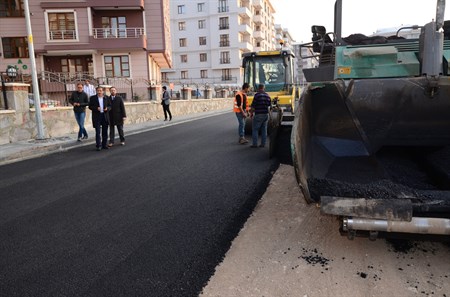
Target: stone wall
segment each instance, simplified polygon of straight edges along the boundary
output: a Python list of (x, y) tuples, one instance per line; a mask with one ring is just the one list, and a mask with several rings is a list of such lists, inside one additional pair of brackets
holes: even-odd
[[(9, 110), (0, 110), (0, 145), (25, 140), (35, 139), (37, 135), (35, 108), (28, 108), (28, 95), (26, 89), (15, 84), (14, 88), (7, 87)], [(53, 108), (42, 108), (41, 111), (44, 128), (44, 132), (45, 138), (51, 138), (65, 136), (69, 134), (78, 132), (78, 127), (74, 116), (72, 107), (55, 107)], [(233, 98), (227, 98), (225, 99), (201, 99), (179, 100), (171, 100), (170, 109), (174, 117), (190, 114), (200, 113), (209, 111), (229, 109), (231, 111), (233, 107)], [(151, 101), (149, 102), (128, 102), (124, 104), (127, 112), (127, 118), (126, 125), (139, 124), (154, 120), (162, 120), (164, 117), (161, 102)], [(85, 125), (87, 130), (93, 130), (92, 126), (90, 110), (87, 109)]]

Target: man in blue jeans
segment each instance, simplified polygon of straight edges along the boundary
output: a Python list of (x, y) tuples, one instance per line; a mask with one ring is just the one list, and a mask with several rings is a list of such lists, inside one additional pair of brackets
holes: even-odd
[(234, 106), (233, 110), (235, 113), (238, 120), (238, 124), (239, 142), (241, 144), (245, 144), (249, 142), (245, 138), (245, 120), (247, 116), (248, 107), (247, 102), (247, 93), (249, 89), (249, 85), (248, 83), (244, 83), (242, 87), (242, 90), (238, 92), (237, 93), (234, 100)]
[(269, 95), (265, 91), (265, 87), (262, 83), (258, 87), (258, 91), (255, 95), (253, 101), (251, 105), (251, 114), (253, 118), (252, 125), (252, 143), (251, 148), (256, 148), (258, 143), (258, 134), (261, 130), (261, 143), (259, 147), (264, 148), (266, 143), (267, 135), (267, 128), (269, 116), (269, 109), (271, 105), (271, 99)]
[(70, 104), (72, 104), (76, 120), (79, 127), (78, 136), (77, 141), (81, 141), (83, 139), (87, 139), (88, 135), (86, 130), (84, 126), (86, 113), (85, 110), (89, 103), (88, 95), (83, 91), (83, 84), (78, 82), (77, 87), (77, 91), (74, 91), (69, 99)]

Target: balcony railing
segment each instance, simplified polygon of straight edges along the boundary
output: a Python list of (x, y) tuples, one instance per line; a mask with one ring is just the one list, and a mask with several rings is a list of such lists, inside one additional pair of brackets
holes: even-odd
[(219, 46), (222, 47), (226, 47), (230, 46), (230, 42), (228, 41), (220, 41)]
[(230, 64), (230, 58), (221, 58), (220, 60), (220, 64)]
[(93, 37), (96, 39), (104, 39), (125, 38), (137, 38), (143, 35), (144, 35), (144, 28), (94, 28), (93, 31)]
[(219, 30), (222, 30), (229, 29), (229, 24), (220, 24), (219, 26)]
[(77, 35), (75, 30), (53, 30), (49, 31), (49, 39), (52, 40), (73, 40), (77, 39)]

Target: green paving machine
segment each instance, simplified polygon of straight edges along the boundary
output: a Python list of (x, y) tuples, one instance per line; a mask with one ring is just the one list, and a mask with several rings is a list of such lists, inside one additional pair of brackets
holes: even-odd
[(291, 147), (296, 178), (306, 201), (319, 205), (323, 214), (338, 216), (340, 223), (340, 231), (351, 238), (358, 235), (366, 235), (373, 239), (381, 235), (430, 234), (449, 239), (450, 228), (450, 23), (444, 21), (445, 0), (437, 0), (436, 19), (424, 25), (408, 28), (418, 31), (418, 37), (410, 39), (402, 38), (400, 29), (394, 36), (365, 36), (361, 34), (353, 34), (345, 38), (341, 37), (343, 0), (336, 0), (334, 32), (327, 32), (323, 26), (312, 26), (312, 42), (303, 44), (312, 54), (306, 58), (317, 59), (317, 67), (303, 70), (308, 83), (301, 95), (292, 130)]

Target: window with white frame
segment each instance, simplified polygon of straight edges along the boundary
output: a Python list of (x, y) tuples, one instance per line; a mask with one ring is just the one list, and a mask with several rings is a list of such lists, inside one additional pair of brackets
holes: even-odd
[(207, 60), (207, 53), (201, 53), (199, 54), (200, 60), (200, 62), (206, 62)]
[(45, 16), (46, 16), (48, 30), (47, 35), (48, 33), (48, 40), (78, 40), (77, 34), (76, 21), (75, 23), (76, 18), (75, 11), (47, 11)]
[(199, 20), (198, 23), (198, 27), (199, 29), (203, 29), (206, 28), (206, 20)]
[(186, 10), (185, 5), (178, 5), (178, 14), (185, 14), (186, 12)]
[(127, 55), (120, 55), (118, 56), (104, 56), (104, 60), (105, 72), (106, 77), (130, 77), (130, 69), (129, 56)]
[(180, 38), (179, 41), (179, 46), (182, 47), (186, 47), (187, 45), (187, 39), (185, 38)]
[(208, 78), (208, 70), (200, 70), (200, 77), (203, 78)]
[(204, 2), (202, 3), (198, 3), (197, 6), (198, 12), (203, 12), (205, 9), (205, 4)]
[(188, 77), (188, 71), (181, 71), (181, 79), (187, 79)]
[(199, 45), (206, 45), (207, 42), (206, 39), (207, 41), (206, 37), (202, 36), (203, 37), (199, 37)]
[(182, 21), (184, 22), (178, 22), (178, 29), (179, 31), (183, 31), (186, 30), (186, 22)]
[(181, 56), (180, 54), (180, 62), (183, 63), (187, 63), (188, 59), (187, 55), (186, 54), (182, 54)]

